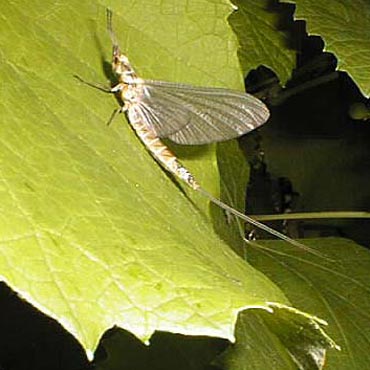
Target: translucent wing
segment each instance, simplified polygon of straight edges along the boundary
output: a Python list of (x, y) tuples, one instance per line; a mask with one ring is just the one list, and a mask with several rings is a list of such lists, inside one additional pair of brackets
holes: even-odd
[(167, 138), (179, 144), (202, 144), (227, 140), (237, 137), (254, 129), (266, 122), (269, 116), (269, 112), (267, 108), (262, 102), (251, 95), (231, 90), (217, 88), (197, 87), (188, 85), (148, 80), (144, 80), (138, 102), (129, 108), (135, 110), (135, 115), (141, 117), (156, 134), (159, 138)]

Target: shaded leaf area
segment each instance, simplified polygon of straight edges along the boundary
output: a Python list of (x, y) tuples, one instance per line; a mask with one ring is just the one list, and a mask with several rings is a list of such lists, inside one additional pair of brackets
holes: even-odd
[(240, 45), (238, 53), (239, 59), (245, 76), (252, 68), (262, 65), (274, 70), (283, 85), (290, 77), (295, 64), (295, 52), (289, 45), (288, 34), (281, 30), (277, 30), (282, 16), (281, 9), (276, 8), (272, 9), (270, 0), (245, 2), (246, 1), (232, 1), (239, 9), (229, 17), (229, 22), (236, 34)]
[(368, 275), (370, 264), (370, 253), (362, 247), (346, 239), (328, 238), (306, 241), (307, 245), (320, 249), (328, 258), (320, 258), (310, 255), (306, 255), (293, 250), (282, 244), (277, 250), (275, 245), (264, 241), (263, 246), (274, 249), (258, 249), (250, 248), (248, 252), (248, 261), (255, 267), (261, 270), (282, 288), (295, 307), (307, 312), (313, 312), (328, 322), (327, 332), (341, 348), (341, 351), (328, 351), (325, 369), (364, 369), (370, 367), (370, 358), (368, 350), (370, 337), (370, 333), (368, 329), (370, 297), (370, 289)]
[(237, 341), (214, 362), (222, 368), (229, 370), (240, 370), (263, 369), (267, 368), (276, 369), (322, 369), (324, 365), (326, 349), (334, 348), (340, 349), (320, 328), (324, 324), (320, 319), (300, 313), (295, 309), (274, 305), (274, 315), (250, 311), (243, 312), (239, 318), (236, 333)]
[[(246, 179), (249, 178), (249, 168), (246, 164), (246, 159), (240, 155), (240, 149), (239, 144), (235, 141), (222, 143), (217, 146), (217, 163), (220, 174), (220, 198), (226, 203), (243, 212), (245, 208), (245, 192), (239, 190), (246, 188)], [(227, 241), (239, 255), (244, 257), (245, 249), (245, 243), (240, 241), (245, 232), (245, 224), (235, 217), (226, 213), (218, 207), (211, 204), (211, 214), (214, 220), (214, 229), (218, 232), (222, 239)]]
[(235, 344), (230, 347), (213, 362), (221, 369), (230, 370), (274, 369), (288, 370), (290, 369), (295, 370), (297, 367), (292, 359), (288, 354), (286, 349), (275, 335), (272, 333), (264, 319), (252, 311), (244, 312), (240, 315), (236, 329), (236, 334), (237, 340)]
[(306, 21), (307, 32), (312, 35), (317, 35), (322, 37), (325, 43), (325, 51), (334, 52), (338, 59), (338, 68), (349, 73), (365, 95), (369, 95), (370, 91), (370, 73), (368, 67), (370, 63), (370, 5), (367, 0), (341, 1), (332, 0), (321, 2), (306, 0), (298, 0), (294, 1), (288, 1), (296, 4), (295, 18)]
[[(327, 336), (321, 327), (327, 323), (303, 313), (297, 315), (298, 311), (292, 308), (287, 309), (278, 305), (274, 309), (276, 315), (261, 315), (266, 321), (269, 327), (279, 339), (287, 352), (300, 369), (322, 369), (325, 363), (326, 349), (340, 349), (331, 338)], [(310, 318), (309, 322), (306, 318)], [(280, 324), (284, 321), (284, 325)]]
[[(1, 191), (1, 231), (0, 276), (9, 286), (44, 313), (55, 319), (80, 341), (90, 356), (103, 332), (114, 325), (127, 329), (145, 342), (157, 330), (187, 334), (217, 336), (232, 340), (238, 310), (251, 307), (267, 308), (267, 300), (289, 304), (283, 294), (267, 279), (235, 255), (213, 231), (207, 213), (203, 212), (205, 202), (194, 196), (193, 204), (165, 172), (156, 164), (121, 117), (113, 127), (107, 128), (105, 124), (115, 103), (111, 98), (77, 83), (72, 76), (77, 73), (87, 79), (105, 80), (106, 60), (111, 48), (105, 29), (105, 8), (82, 2), (75, 6), (33, 3), (25, 10), (21, 2), (13, 2), (4, 6), (0, 35), (2, 66), (0, 73), (3, 84), (0, 92), (1, 116)], [(120, 41), (144, 77), (153, 77), (212, 85), (222, 85), (237, 88), (241, 81), (234, 48), (234, 37), (225, 20), (231, 8), (223, 3), (198, 2), (179, 9), (147, 1), (131, 7), (128, 1), (122, 8), (112, 6), (118, 35), (125, 35)], [(185, 162), (201, 178), (218, 179), (213, 148), (203, 148)], [(167, 24), (166, 28), (158, 28), (157, 24)]]
[(154, 334), (150, 341), (150, 346), (146, 346), (124, 330), (114, 329), (105, 334), (98, 348), (94, 362), (97, 370), (128, 370), (133, 368), (133, 363), (136, 370), (170, 370), (174, 369), (185, 370), (213, 370), (210, 364), (214, 357), (228, 346), (228, 341), (214, 338), (185, 336), (166, 333), (158, 333)]

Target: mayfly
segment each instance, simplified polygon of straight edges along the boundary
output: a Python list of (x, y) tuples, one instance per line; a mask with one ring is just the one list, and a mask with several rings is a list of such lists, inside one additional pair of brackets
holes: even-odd
[(112, 68), (118, 80), (117, 84), (107, 91), (116, 94), (122, 102), (122, 106), (113, 113), (126, 113), (129, 122), (139, 138), (157, 161), (165, 168), (192, 188), (207, 197), (210, 201), (239, 218), (277, 237), (301, 248), (317, 253), (308, 247), (267, 226), (240, 212), (216, 198), (203, 189), (193, 176), (179, 161), (176, 157), (160, 139), (167, 138), (176, 143), (186, 145), (197, 145), (229, 140), (240, 136), (249, 132), (265, 123), (269, 117), (269, 111), (264, 103), (251, 95), (237, 91), (219, 88), (197, 87), (189, 85), (152, 80), (145, 80), (138, 77), (128, 59), (121, 51), (112, 27), (112, 12), (107, 9), (107, 26), (113, 46), (112, 61)]

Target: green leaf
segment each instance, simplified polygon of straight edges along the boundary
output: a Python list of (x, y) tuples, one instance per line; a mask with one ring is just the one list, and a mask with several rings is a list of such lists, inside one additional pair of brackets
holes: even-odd
[(364, 94), (369, 95), (370, 91), (370, 73), (369, 69), (370, 57), (370, 3), (366, 0), (344, 1), (331, 0), (320, 2), (309, 0), (297, 0), (293, 1), (288, 1), (296, 4), (295, 19), (306, 20), (307, 26), (307, 32), (312, 35), (318, 35), (322, 37), (325, 43), (325, 50), (334, 53), (338, 59), (338, 68), (349, 73), (350, 75), (358, 85)]
[(265, 320), (252, 310), (249, 310), (242, 313), (239, 318), (236, 328), (236, 335), (237, 339), (235, 344), (228, 349), (214, 362), (224, 370), (240, 370), (267, 369), (296, 370), (297, 366), (287, 352), (285, 347), (281, 344), (277, 337), (273, 335)]
[[(368, 276), (368, 272), (370, 268), (370, 254), (368, 250), (346, 239), (327, 238), (307, 241), (306, 244), (325, 252), (331, 259), (319, 259), (311, 255), (302, 255), (282, 243), (266, 243), (262, 245), (275, 250), (250, 249), (248, 255), (248, 261), (256, 268), (263, 272), (283, 289), (285, 293), (296, 308), (308, 312), (313, 312), (328, 322), (327, 330), (329, 335), (336, 340), (337, 344), (341, 347), (341, 351), (328, 351), (325, 369), (355, 369), (366, 369), (370, 367), (370, 356), (368, 350), (370, 335), (368, 328), (368, 314), (370, 307), (370, 286)], [(242, 347), (243, 341), (239, 342), (237, 332), (237, 342)], [(296, 340), (297, 344), (302, 345), (303, 341)]]
[(335, 344), (320, 328), (324, 323), (319, 319), (300, 313), (296, 310), (284, 307), (274, 306), (274, 315), (249, 311), (243, 312), (238, 323), (236, 333), (237, 339), (236, 344), (221, 355), (217, 362), (224, 370), (246, 370), (271, 368), (276, 369), (297, 369), (297, 364), (299, 369), (322, 369), (325, 359), (325, 352), (322, 348), (329, 347), (340, 349)]
[(251, 68), (255, 68), (260, 65), (264, 65), (274, 70), (283, 85), (291, 76), (291, 72), (295, 65), (296, 56), (295, 51), (288, 47), (288, 34), (282, 31), (278, 31), (277, 27), (279, 23), (280, 13), (271, 9), (271, 2), (267, 0), (259, 1), (247, 1), (236, 0), (232, 2), (237, 6), (238, 10), (230, 16), (229, 21), (237, 36), (240, 44), (240, 48), (238, 54), (243, 70), (244, 76), (249, 72)]
[[(263, 275), (239, 258), (213, 230), (206, 200), (184, 189), (181, 193), (176, 182), (156, 164), (122, 117), (109, 127), (105, 124), (117, 104), (112, 97), (76, 82), (74, 73), (97, 83), (107, 80), (111, 45), (105, 27), (105, 7), (88, 1), (65, 5), (31, 2), (25, 10), (23, 2), (12, 1), (3, 6), (0, 29), (1, 71), (2, 88), (0, 92), (1, 147), (0, 151), (1, 231), (0, 275), (7, 284), (41, 311), (57, 320), (82, 343), (90, 356), (103, 332), (114, 325), (120, 326), (146, 342), (155, 330), (186, 334), (214, 336), (234, 340), (234, 323), (239, 312), (247, 308), (260, 308), (271, 312), (272, 302), (288, 305), (285, 295)], [(236, 55), (236, 39), (226, 20), (232, 9), (228, 1), (187, 2), (116, 2), (110, 5), (114, 14), (114, 24), (120, 43), (142, 77), (241, 89), (242, 81)], [(219, 180), (214, 146), (189, 149), (184, 161), (206, 189), (217, 194)]]

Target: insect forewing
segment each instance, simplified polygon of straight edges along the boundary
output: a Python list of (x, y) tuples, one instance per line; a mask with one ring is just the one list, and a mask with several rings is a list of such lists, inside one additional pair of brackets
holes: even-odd
[(218, 88), (198, 87), (189, 85), (172, 83), (160, 81), (144, 80), (141, 87), (141, 93), (137, 102), (129, 108), (134, 110), (160, 138), (167, 138), (179, 144), (202, 144), (227, 140), (240, 136), (256, 128), (266, 122), (269, 116), (269, 112), (266, 106), (259, 100), (251, 95), (236, 91)]

